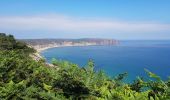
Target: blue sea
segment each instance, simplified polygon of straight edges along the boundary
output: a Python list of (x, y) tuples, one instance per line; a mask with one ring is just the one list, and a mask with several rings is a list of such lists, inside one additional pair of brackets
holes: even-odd
[(170, 76), (170, 41), (168, 40), (161, 41), (155, 40), (151, 41), (147, 40), (130, 40), (128, 41), (120, 41), (119, 45), (113, 46), (87, 46), (67, 47), (52, 48), (46, 50), (41, 53), (46, 59), (49, 63), (53, 57), (54, 58), (55, 58), (63, 60), (67, 60), (77, 64), (81, 66), (82, 67), (86, 65), (89, 59), (93, 59), (95, 63), (95, 69), (96, 71), (100, 70), (104, 70), (110, 77), (113, 77), (121, 73), (127, 72), (128, 74), (127, 78), (124, 80), (127, 82), (132, 82), (137, 76), (141, 76), (145, 78), (146, 79), (148, 78), (146, 72), (143, 70), (146, 69), (158, 75), (164, 80), (168, 79), (168, 76)]

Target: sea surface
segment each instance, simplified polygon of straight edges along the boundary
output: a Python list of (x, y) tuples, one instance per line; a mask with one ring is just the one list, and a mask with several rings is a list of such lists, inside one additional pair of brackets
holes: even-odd
[(152, 41), (146, 40), (141, 41), (137, 40), (132, 40), (134, 41), (120, 41), (119, 45), (113, 46), (87, 46), (67, 47), (61, 47), (48, 49), (42, 52), (41, 55), (45, 57), (48, 62), (50, 62), (52, 58), (55, 58), (63, 60), (67, 60), (77, 64), (83, 67), (87, 64), (88, 59), (93, 59), (95, 63), (95, 69), (96, 71), (100, 70), (104, 70), (110, 77), (113, 77), (121, 73), (127, 72), (128, 74), (127, 78), (123, 81), (130, 82), (132, 82), (137, 76), (141, 76), (145, 78), (146, 79), (148, 79), (147, 75), (144, 69), (146, 69), (158, 75), (164, 80), (168, 79), (168, 76), (170, 76), (170, 41), (168, 40), (160, 41), (156, 40)]

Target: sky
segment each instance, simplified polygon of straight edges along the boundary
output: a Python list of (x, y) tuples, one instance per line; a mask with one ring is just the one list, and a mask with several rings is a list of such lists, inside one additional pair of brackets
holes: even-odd
[(4, 33), (13, 34), (16, 38), (21, 39), (49, 38), (111, 38), (115, 39), (138, 40), (170, 40), (170, 0), (0, 0), (0, 32)]

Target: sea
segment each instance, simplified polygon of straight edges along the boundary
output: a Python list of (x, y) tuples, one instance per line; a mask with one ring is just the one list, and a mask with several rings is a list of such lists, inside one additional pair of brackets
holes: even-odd
[(145, 81), (146, 80), (152, 80), (148, 76), (144, 69), (146, 69), (152, 72), (161, 77), (162, 80), (167, 80), (170, 75), (170, 40), (121, 40), (119, 44), (115, 45), (95, 46), (84, 46), (64, 47), (51, 48), (41, 52), (41, 55), (45, 57), (46, 61), (50, 63), (53, 57), (54, 58), (62, 60), (66, 60), (77, 64), (81, 67), (85, 67), (90, 58), (91, 59), (93, 60), (95, 64), (95, 71), (103, 70), (109, 77), (113, 78), (117, 76), (119, 74), (127, 72), (128, 76), (123, 80), (126, 82), (132, 82), (138, 77), (143, 77)]

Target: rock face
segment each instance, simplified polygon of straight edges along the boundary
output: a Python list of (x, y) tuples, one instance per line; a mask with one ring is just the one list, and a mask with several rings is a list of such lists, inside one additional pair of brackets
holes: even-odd
[(119, 42), (117, 40), (111, 39), (98, 39), (90, 38), (87, 38), (83, 39), (26, 39), (21, 41), (23, 41), (30, 45), (31, 46), (39, 51), (50, 48), (54, 47), (69, 46), (82, 46), (97, 45), (117, 45)]

